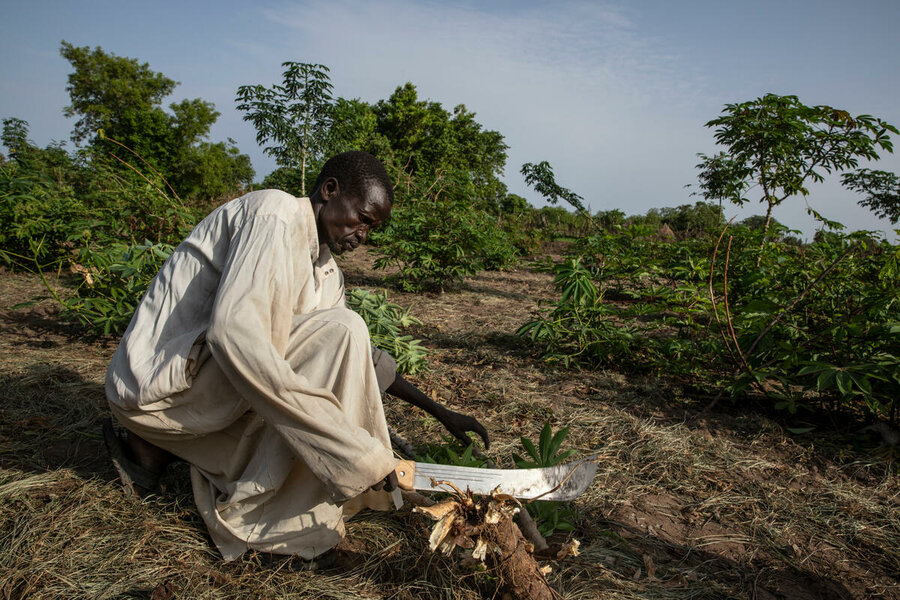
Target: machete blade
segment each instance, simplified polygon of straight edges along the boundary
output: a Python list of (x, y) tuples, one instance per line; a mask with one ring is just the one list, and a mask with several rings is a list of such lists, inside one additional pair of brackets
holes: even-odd
[[(551, 467), (528, 469), (491, 469), (408, 462), (404, 461), (406, 465), (414, 464), (414, 478), (411, 487), (418, 490), (451, 491), (453, 487), (441, 482), (446, 482), (462, 491), (469, 490), (474, 493), (484, 495), (497, 491), (522, 499), (533, 499), (569, 501), (581, 495), (590, 484), (596, 472), (598, 455), (594, 454), (582, 459)], [(398, 475), (401, 481), (409, 476), (398, 468)]]

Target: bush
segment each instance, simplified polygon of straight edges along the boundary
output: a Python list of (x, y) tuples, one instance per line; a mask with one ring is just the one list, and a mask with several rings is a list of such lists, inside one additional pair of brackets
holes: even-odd
[(373, 345), (389, 353), (395, 359), (399, 374), (414, 374), (426, 368), (427, 351), (421, 345), (420, 341), (408, 335), (401, 335), (400, 330), (414, 324), (422, 324), (419, 320), (409, 314), (409, 310), (389, 302), (385, 292), (372, 292), (357, 288), (347, 292), (347, 305), (361, 316), (367, 325)]
[[(553, 267), (559, 300), (517, 332), (539, 344), (546, 358), (568, 365), (610, 365), (686, 377), (692, 386), (726, 390), (736, 400), (752, 392), (770, 397), (777, 407), (795, 414), (804, 411), (859, 410), (896, 421), (900, 381), (900, 277), (896, 264), (900, 249), (865, 233), (820, 235), (812, 245), (768, 242), (758, 257), (763, 231), (737, 226), (717, 250), (715, 238), (669, 243), (621, 234), (592, 235), (575, 245), (565, 261)], [(728, 307), (724, 303), (727, 253)], [(709, 291), (711, 269), (715, 305)]]
[(149, 239), (155, 242), (178, 243), (201, 216), (197, 208), (189, 208), (166, 194), (166, 183), (152, 172), (140, 173), (111, 166), (107, 159), (83, 151), (71, 156), (56, 145), (41, 150), (26, 141), (17, 141), (13, 159), (0, 165), (0, 261), (22, 268), (48, 267), (55, 261), (69, 261), (80, 248), (98, 249), (111, 244), (136, 243)]
[(171, 244), (146, 242), (134, 245), (114, 244), (99, 250), (83, 249), (71, 270), (78, 280), (74, 296), (63, 298), (53, 292), (55, 297), (63, 306), (63, 317), (80, 323), (89, 331), (98, 335), (119, 335), (125, 331), (137, 306), (159, 269), (174, 249)]
[(376, 269), (395, 265), (400, 266), (400, 272), (392, 277), (405, 291), (450, 290), (458, 288), (464, 278), (487, 268), (497, 269), (505, 267), (514, 261), (517, 253), (493, 218), (460, 200), (441, 200), (432, 197), (419, 200), (408, 200), (396, 206), (387, 227), (371, 236), (379, 255), (375, 262)]

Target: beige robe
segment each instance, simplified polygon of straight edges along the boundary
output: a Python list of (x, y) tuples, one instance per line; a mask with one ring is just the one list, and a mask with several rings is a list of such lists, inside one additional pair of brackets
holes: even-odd
[(386, 510), (399, 505), (399, 494), (368, 491), (395, 466), (380, 395), (393, 380), (396, 365), (388, 355), (371, 349), (367, 328), (361, 318), (345, 306), (343, 277), (326, 245), (319, 246), (311, 203), (277, 190), (250, 193), (216, 209), (178, 246), (149, 287), (115, 353), (107, 375), (106, 392), (113, 413), (128, 430), (190, 462), (195, 502), (220, 552), (229, 561), (250, 549), (312, 558), (334, 546), (344, 534), (343, 520), (363, 507)]

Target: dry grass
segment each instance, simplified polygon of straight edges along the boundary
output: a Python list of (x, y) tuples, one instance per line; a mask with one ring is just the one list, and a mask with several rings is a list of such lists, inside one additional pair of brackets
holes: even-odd
[[(778, 423), (757, 412), (702, 414), (695, 401), (670, 382), (612, 372), (569, 372), (542, 365), (512, 333), (530, 314), (539, 298), (553, 297), (548, 276), (525, 270), (478, 275), (460, 294), (413, 296), (391, 291), (391, 300), (409, 306), (424, 323), (415, 333), (434, 349), (431, 370), (415, 379), (421, 387), (452, 407), (475, 414), (492, 432), (491, 457), (508, 466), (521, 434), (535, 439), (544, 421), (571, 428), (567, 446), (605, 455), (593, 487), (574, 504), (582, 555), (552, 564), (551, 585), (566, 598), (667, 599), (722, 598), (899, 598), (900, 592), (900, 486), (891, 464), (822, 435), (792, 438)], [(105, 415), (102, 381), (113, 343), (78, 339), (56, 322), (51, 307), (10, 311), (12, 305), (41, 290), (31, 277), (0, 272), (0, 367), (0, 598), (313, 598), (472, 599), (482, 597), (486, 578), (426, 550), (430, 523), (406, 511), (368, 514), (350, 523), (339, 568), (310, 572), (301, 561), (252, 554), (230, 564), (220, 561), (192, 504), (185, 467), (173, 469), (166, 478), (164, 495), (140, 501), (127, 497), (116, 483), (100, 440), (99, 422)], [(442, 432), (438, 423), (389, 399), (386, 404), (389, 421), (414, 443), (437, 442)], [(348, 285), (379, 285), (368, 258), (358, 252), (344, 260)]]

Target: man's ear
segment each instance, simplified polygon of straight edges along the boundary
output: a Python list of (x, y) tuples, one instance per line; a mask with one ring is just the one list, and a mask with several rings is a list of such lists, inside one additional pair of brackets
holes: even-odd
[(319, 190), (322, 201), (327, 202), (336, 197), (340, 194), (340, 187), (339, 183), (335, 177), (329, 177), (321, 184)]

